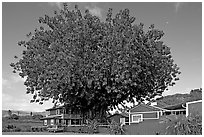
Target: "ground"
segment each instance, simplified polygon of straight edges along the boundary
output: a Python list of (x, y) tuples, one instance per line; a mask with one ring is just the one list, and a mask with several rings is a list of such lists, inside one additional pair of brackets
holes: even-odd
[(8, 130), (7, 129), (7, 127), (10, 126), (14, 126), (13, 130), (17, 129), (26, 132), (30, 130), (31, 128), (32, 127), (41, 126), (43, 125), (43, 121), (42, 121), (38, 119), (34, 119), (31, 117), (25, 116), (27, 117), (20, 117), (18, 120), (12, 119), (8, 117), (3, 117), (2, 120), (2, 131)]
[(127, 135), (155, 135), (157, 134), (164, 135), (166, 130), (165, 131), (166, 125), (162, 123), (159, 122), (161, 122), (160, 119), (156, 119), (154, 120), (147, 120), (140, 123), (130, 125), (126, 125), (125, 127)]
[(52, 132), (2, 132), (2, 135), (86, 135), (82, 133), (65, 132), (54, 133)]

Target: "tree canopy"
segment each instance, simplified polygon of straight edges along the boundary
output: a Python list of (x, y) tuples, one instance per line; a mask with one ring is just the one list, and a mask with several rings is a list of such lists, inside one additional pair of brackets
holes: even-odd
[(55, 10), (53, 18), (47, 15), (39, 18), (39, 23), (42, 23), (47, 28), (41, 27), (28, 35), (28, 41), (20, 41), (18, 44), (25, 47), (22, 54), (22, 58), (15, 57), (19, 61), (10, 64), (16, 74), (17, 71), (22, 78), (26, 77), (24, 84), (27, 88), (27, 94), (33, 94), (33, 98), (30, 102), (38, 102), (41, 104), (45, 101), (51, 99), (58, 102), (65, 103), (73, 107), (78, 107), (84, 110), (93, 110), (97, 111), (106, 110), (113, 108), (119, 104), (123, 104), (123, 101), (133, 102), (133, 97), (138, 101), (145, 99), (150, 99), (157, 95), (161, 95), (169, 86), (173, 86), (178, 78), (178, 74), (180, 74), (179, 68), (172, 58), (170, 48), (164, 44), (161, 38), (165, 35), (163, 31), (154, 28), (152, 24), (145, 33), (143, 23), (135, 24), (135, 17), (130, 16), (129, 9), (121, 10), (114, 17), (112, 14), (112, 9), (109, 9), (105, 21), (101, 21), (101, 19), (96, 16), (91, 15), (87, 9), (83, 15), (76, 4), (75, 9), (71, 10), (64, 3), (64, 8), (59, 13)]

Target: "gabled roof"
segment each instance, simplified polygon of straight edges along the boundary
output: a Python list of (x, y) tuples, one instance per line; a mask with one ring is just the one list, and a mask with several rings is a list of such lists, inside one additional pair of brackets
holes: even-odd
[(124, 117), (129, 117), (128, 113), (123, 112), (121, 113), (116, 113), (112, 115), (108, 116), (108, 118), (112, 117), (116, 115), (120, 115)]
[(130, 109), (130, 111), (135, 112), (142, 112), (155, 111), (159, 111), (164, 109), (161, 108), (147, 105), (143, 103), (142, 103), (140, 104), (139, 104)]
[(128, 113), (123, 112), (119, 114), (123, 116), (125, 117), (129, 117)]

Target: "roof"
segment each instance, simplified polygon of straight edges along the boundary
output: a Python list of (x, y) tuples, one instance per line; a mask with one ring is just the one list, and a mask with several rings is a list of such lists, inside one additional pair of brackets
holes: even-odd
[(184, 109), (185, 109), (185, 105), (184, 107), (185, 104), (183, 103), (179, 103), (181, 104), (170, 105), (165, 107), (164, 109), (171, 110)]
[(186, 102), (186, 104), (190, 104), (197, 103), (202, 103), (202, 100), (195, 100), (197, 101)]
[(116, 115), (120, 115), (124, 117), (129, 117), (128, 113), (123, 112), (121, 113), (116, 113), (112, 115), (108, 116), (109, 118), (115, 116)]
[(64, 105), (62, 106), (58, 106), (51, 108), (45, 110), (47, 111), (52, 110), (59, 109), (64, 107)]
[(155, 111), (159, 111), (164, 109), (161, 108), (147, 105), (143, 103), (142, 103), (140, 104), (139, 104), (130, 109), (130, 111), (135, 112), (142, 112)]

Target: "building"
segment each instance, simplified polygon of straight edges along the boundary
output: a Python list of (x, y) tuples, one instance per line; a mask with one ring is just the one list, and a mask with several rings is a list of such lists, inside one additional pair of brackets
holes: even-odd
[(121, 124), (125, 125), (129, 123), (129, 118), (128, 113), (122, 112), (124, 113), (116, 113), (108, 117), (108, 118), (110, 121), (114, 121)]
[(186, 105), (186, 116), (190, 116), (188, 115), (195, 114), (202, 115), (202, 100), (197, 100), (199, 101), (195, 101), (187, 102)]
[(83, 118), (83, 115), (80, 110), (72, 110), (64, 106), (57, 106), (59, 107), (54, 107), (46, 110), (46, 112), (49, 114), (45, 117), (40, 119), (43, 120), (43, 124), (44, 126), (55, 125), (64, 125), (68, 126), (73, 125), (80, 125), (84, 123), (85, 122)]
[(162, 116), (164, 111), (166, 110), (158, 107), (152, 106), (154, 105), (149, 105), (142, 103), (139, 104), (129, 110), (129, 125), (132, 124), (134, 124), (142, 122), (146, 120), (153, 120), (161, 118), (159, 117)]
[(166, 106), (162, 104), (160, 104), (156, 102), (151, 103), (147, 104), (141, 103), (137, 105), (130, 109), (129, 110), (129, 125), (134, 124), (135, 124), (146, 121), (147, 120), (156, 120), (160, 119), (160, 117), (173, 114), (176, 115), (184, 114), (188, 115), (188, 114), (192, 109), (190, 108), (195, 108), (195, 105), (199, 112), (202, 112), (202, 109), (199, 108), (202, 107), (200, 104), (201, 101), (196, 101), (198, 102), (194, 102), (190, 103), (191, 102), (186, 103), (182, 103), (173, 105)]

